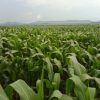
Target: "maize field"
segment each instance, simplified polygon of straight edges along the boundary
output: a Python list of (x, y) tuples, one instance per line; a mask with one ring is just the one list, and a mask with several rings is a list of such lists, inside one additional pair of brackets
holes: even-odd
[(0, 26), (0, 100), (100, 100), (100, 25), (98, 24), (88, 24), (84, 25), (81, 24), (77, 25), (37, 25), (31, 26), (31, 25), (9, 26)]

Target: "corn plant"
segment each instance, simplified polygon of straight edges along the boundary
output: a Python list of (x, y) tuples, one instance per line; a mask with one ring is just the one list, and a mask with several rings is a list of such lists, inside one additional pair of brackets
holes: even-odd
[(92, 24), (90, 25), (50, 25), (44, 26), (46, 25), (41, 25), (37, 26), (37, 25), (32, 26), (28, 25), (16, 26), (0, 26), (0, 85), (0, 100), (55, 100), (99, 100), (100, 98), (100, 37), (100, 25), (98, 24)]

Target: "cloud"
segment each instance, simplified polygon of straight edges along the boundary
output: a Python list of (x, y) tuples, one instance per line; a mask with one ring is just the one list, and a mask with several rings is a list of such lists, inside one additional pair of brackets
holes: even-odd
[(39, 13), (36, 17), (37, 19), (41, 19), (41, 15)]
[(30, 22), (38, 20), (62, 20), (79, 19), (85, 19), (96, 20), (100, 20), (100, 0), (0, 0), (0, 22), (5, 21), (15, 21)]
[(85, 5), (83, 6), (93, 5), (100, 6), (100, 0), (17, 0), (25, 3), (26, 3), (32, 6), (36, 5), (35, 6), (43, 5), (47, 5), (55, 7), (60, 7), (58, 8), (62, 7), (66, 7), (64, 6), (68, 7), (73, 6), (78, 6)]

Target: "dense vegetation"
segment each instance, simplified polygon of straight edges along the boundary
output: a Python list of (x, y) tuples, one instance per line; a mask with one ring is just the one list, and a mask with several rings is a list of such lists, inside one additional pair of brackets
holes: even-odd
[(20, 100), (33, 100), (100, 100), (100, 25), (61, 25), (53, 26), (55, 25), (51, 26), (1, 26), (0, 29), (0, 85), (0, 100)]

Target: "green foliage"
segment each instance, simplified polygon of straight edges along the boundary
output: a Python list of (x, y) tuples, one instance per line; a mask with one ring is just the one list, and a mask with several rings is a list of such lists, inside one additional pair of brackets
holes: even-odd
[(96, 24), (92, 25), (57, 25), (49, 26), (51, 25), (44, 26), (46, 25), (36, 26), (37, 25), (31, 26), (0, 26), (0, 85), (0, 100), (55, 100), (99, 100), (100, 98), (100, 25)]

